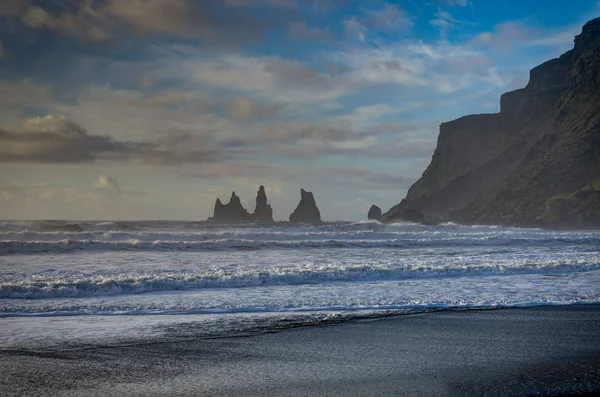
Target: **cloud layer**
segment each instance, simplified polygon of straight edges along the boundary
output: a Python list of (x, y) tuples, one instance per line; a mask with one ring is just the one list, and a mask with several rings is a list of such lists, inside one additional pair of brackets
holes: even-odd
[(296, 202), (299, 186), (315, 192), (326, 219), (361, 219), (368, 208), (352, 208), (375, 203), (384, 208), (397, 203), (411, 183), (422, 174), (435, 148), (439, 123), (468, 114), (498, 111), (500, 93), (526, 85), (529, 69), (569, 48), (583, 21), (597, 15), (599, 8), (590, 0), (570, 4), (568, 11), (550, 2), (540, 14), (526, 8), (490, 12), (489, 2), (466, 0), (395, 1), (306, 0), (2, 0), (0, 8), (0, 217), (34, 214), (41, 205), (50, 218), (93, 215), (108, 218), (128, 215), (187, 219), (192, 214), (208, 217), (216, 196), (228, 197), (232, 189), (253, 199), (258, 184), (265, 184), (272, 191), (276, 217), (285, 218)]

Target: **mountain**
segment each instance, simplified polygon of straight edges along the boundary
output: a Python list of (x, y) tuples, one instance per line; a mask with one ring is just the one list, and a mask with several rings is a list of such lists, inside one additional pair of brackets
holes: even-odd
[(417, 213), (422, 215), (425, 223), (452, 221), (464, 223), (495, 224), (518, 226), (562, 227), (600, 227), (600, 17), (585, 24), (580, 35), (576, 36), (574, 49), (531, 70), (529, 82), (525, 88), (503, 94), (500, 101), (500, 113), (472, 115), (441, 124), (437, 146), (430, 164), (421, 177), (409, 190), (405, 199), (384, 214), (384, 221), (405, 220), (408, 213), (414, 220)]

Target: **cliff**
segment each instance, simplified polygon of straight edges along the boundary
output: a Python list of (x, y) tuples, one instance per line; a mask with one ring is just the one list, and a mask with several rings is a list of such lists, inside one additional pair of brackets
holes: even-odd
[(320, 224), (321, 222), (320, 212), (317, 206), (312, 192), (308, 192), (301, 188), (301, 199), (297, 207), (291, 215), (290, 214), (289, 221), (291, 223), (305, 223)]
[(499, 113), (466, 116), (441, 125), (437, 146), (430, 164), (421, 177), (409, 190), (406, 198), (383, 216), (386, 221), (406, 219), (406, 214), (422, 214), (425, 222), (452, 221), (472, 223), (554, 227), (596, 227), (600, 225), (600, 17), (587, 23), (575, 40), (574, 49), (531, 70), (529, 83), (525, 88), (503, 94), (500, 101), (501, 109)]

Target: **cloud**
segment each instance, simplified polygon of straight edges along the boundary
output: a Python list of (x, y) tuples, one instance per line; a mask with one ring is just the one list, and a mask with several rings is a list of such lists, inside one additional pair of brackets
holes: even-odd
[(294, 8), (298, 6), (297, 0), (226, 0), (225, 2), (228, 6), (239, 7), (250, 7), (273, 6), (287, 8)]
[(360, 42), (365, 42), (366, 38), (370, 31), (381, 32), (396, 32), (409, 29), (413, 24), (412, 19), (404, 10), (393, 4), (384, 1), (384, 6), (379, 9), (369, 9), (364, 11), (364, 15), (360, 17), (354, 16), (344, 19), (342, 22), (346, 36), (354, 39)]
[(258, 132), (220, 142), (227, 147), (246, 147), (253, 146), (261, 148), (261, 153), (266, 153), (279, 157), (296, 157), (335, 154), (357, 153), (357, 149), (361, 149), (373, 145), (377, 136), (405, 134), (411, 132), (418, 132), (419, 128), (416, 124), (405, 124), (391, 123), (375, 124), (358, 130), (355, 126), (360, 125), (359, 118), (365, 118), (362, 116), (351, 116), (328, 123), (314, 124), (298, 122), (294, 123), (278, 124)]
[(17, 14), (30, 3), (30, 0), (2, 0), (0, 3), (0, 16), (11, 16)]
[(58, 163), (75, 163), (92, 161), (103, 154), (123, 154), (133, 150), (129, 144), (115, 141), (107, 136), (90, 135), (79, 125), (70, 121), (65, 118), (48, 115), (48, 116), (31, 119), (25, 122), (22, 128), (10, 129), (0, 129), (0, 161), (6, 162), (23, 161)]
[(470, 0), (437, 0), (438, 3), (442, 5), (453, 6), (465, 7), (471, 4)]
[(91, 135), (81, 126), (63, 117), (48, 115), (27, 120), (22, 127), (14, 128), (0, 128), (0, 162), (74, 163), (82, 163), (100, 160), (120, 161), (135, 160), (156, 164), (200, 163), (210, 161), (214, 161), (218, 154), (215, 150), (205, 150), (185, 145), (190, 139), (189, 135), (173, 136), (169, 139), (163, 138), (147, 143), (118, 141), (106, 135)]
[(0, 80), (0, 112), (5, 113), (9, 111), (20, 111), (26, 107), (42, 107), (53, 102), (53, 96), (49, 87), (38, 83), (29, 79), (20, 80), (16, 79)]
[(365, 25), (358, 20), (355, 16), (348, 18), (343, 20), (343, 24), (345, 33), (347, 37), (356, 39), (360, 42), (364, 42), (366, 37), (367, 31), (368, 31)]
[(120, 188), (118, 179), (107, 175), (99, 175), (93, 185), (94, 188), (108, 190), (120, 195), (123, 193)]
[(412, 26), (413, 24), (412, 20), (404, 10), (400, 9), (397, 5), (385, 2), (384, 7), (378, 10), (370, 10), (366, 12), (366, 19), (367, 24), (370, 28), (378, 30), (391, 31), (403, 30)]
[(182, 63), (176, 62), (169, 70), (176, 75), (189, 79), (200, 87), (217, 88), (223, 89), (238, 96), (256, 98), (268, 103), (276, 103), (285, 108), (286, 114), (299, 114), (336, 107), (335, 101), (339, 98), (352, 92), (353, 87), (343, 80), (339, 80), (334, 76), (320, 72), (300, 62), (285, 60), (279, 57), (271, 56), (257, 57), (253, 56), (231, 55), (218, 56), (205, 59), (199, 54), (197, 58), (188, 59)]
[(110, 185), (102, 186), (79, 187), (68, 184), (44, 183), (31, 184), (16, 183), (7, 185), (0, 185), (0, 213), (3, 219), (130, 219), (147, 219), (147, 215), (144, 215), (144, 205), (149, 205), (152, 198), (146, 192), (138, 191), (123, 191), (119, 193), (115, 192)]
[[(224, 11), (222, 3), (214, 1), (170, 0), (101, 0), (97, 1), (85, 0), (74, 2), (68, 7), (64, 6), (62, 1), (52, 0), (35, 6), (11, 8), (12, 12), (18, 14), (26, 27), (38, 30), (46, 29), (55, 31), (63, 35), (72, 37), (83, 43), (97, 43), (127, 37), (145, 38), (154, 36), (184, 39), (197, 39), (208, 45), (224, 45), (245, 43), (257, 40), (263, 33), (274, 25), (286, 23), (288, 18), (280, 16), (276, 18), (260, 18), (249, 12), (241, 12), (234, 7)], [(272, 4), (279, 3), (273, 0)]]
[(334, 37), (327, 28), (312, 27), (314, 28), (309, 27), (305, 21), (297, 21), (291, 23), (289, 28), (289, 32), (290, 36), (298, 40), (305, 41), (311, 41), (330, 42), (334, 40)]
[(115, 22), (108, 19), (107, 16), (95, 9), (90, 1), (82, 1), (79, 8), (73, 13), (67, 12), (63, 12), (56, 15), (38, 6), (31, 6), (24, 11), (21, 17), (22, 22), (28, 27), (34, 29), (47, 29), (56, 31), (64, 35), (69, 35), (74, 37), (83, 42), (96, 42), (105, 41), (113, 37), (116, 30)]
[(577, 25), (575, 26), (569, 27), (563, 30), (549, 34), (540, 35), (540, 37), (533, 38), (533, 39), (525, 42), (524, 45), (533, 47), (536, 46), (563, 47), (570, 47), (573, 45), (574, 37), (581, 32), (581, 25)]
[(561, 50), (565, 50), (571, 48), (573, 44), (573, 39), (581, 30), (581, 25), (572, 25), (564, 27), (556, 31), (548, 31), (522, 20), (514, 20), (505, 22), (495, 25), (492, 31), (479, 33), (472, 39), (471, 44), (483, 47), (490, 47), (495, 50), (500, 51), (511, 51), (516, 47), (557, 47)]
[(435, 19), (429, 21), (430, 25), (434, 26), (440, 31), (440, 35), (444, 38), (446, 37), (448, 31), (454, 28), (460, 24), (474, 24), (467, 21), (457, 20), (448, 12), (439, 9), (435, 14)]
[(2, 42), (0, 42), (0, 60), (3, 57), (4, 53), (3, 46)]
[(230, 117), (237, 120), (244, 120), (262, 117), (273, 117), (278, 114), (280, 107), (275, 105), (261, 106), (256, 103), (256, 102), (246, 98), (235, 97), (232, 102), (229, 111)]

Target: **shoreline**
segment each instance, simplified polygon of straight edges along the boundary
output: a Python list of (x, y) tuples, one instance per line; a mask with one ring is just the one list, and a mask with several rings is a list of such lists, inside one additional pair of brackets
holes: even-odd
[(600, 389), (600, 304), (576, 304), (561, 306), (540, 306), (523, 308), (440, 310), (423, 313), (354, 320), (328, 324), (295, 326), (253, 334), (211, 338), (159, 339), (145, 343), (116, 346), (94, 346), (41, 352), (27, 351), (0, 351), (0, 395), (205, 395), (224, 396), (251, 395), (323, 396), (328, 395), (449, 395), (534, 395), (547, 396), (584, 395)]

